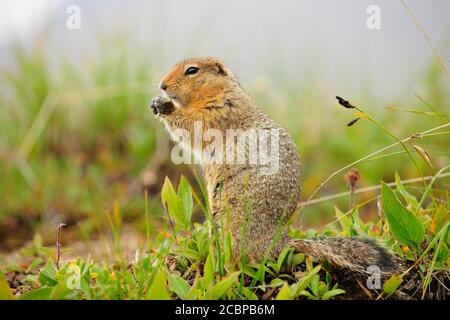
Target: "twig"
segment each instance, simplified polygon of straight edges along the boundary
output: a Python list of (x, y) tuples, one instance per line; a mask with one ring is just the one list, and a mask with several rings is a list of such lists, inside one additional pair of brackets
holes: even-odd
[(61, 229), (67, 224), (63, 223), (59, 223), (57, 227), (56, 247), (57, 251), (56, 264), (57, 269), (59, 270), (59, 263), (61, 254), (60, 250), (61, 246), (60, 237), (61, 239)]
[[(338, 96), (336, 96), (337, 99), (340, 105), (344, 106), (346, 108), (352, 108), (357, 110), (361, 116), (365, 117), (366, 118), (381, 129), (395, 140), (402, 145), (403, 148), (408, 155), (415, 166), (418, 172), (422, 175), (423, 175), (421, 170), (419, 166), (417, 164), (412, 155), (402, 140), (399, 139), (380, 123), (376, 120), (370, 115), (366, 113), (360, 108), (354, 105), (353, 105), (348, 101)], [(358, 117), (347, 124), (347, 126), (351, 126), (356, 123), (359, 119)]]
[(435, 281), (438, 281), (440, 285), (444, 287), (446, 290), (450, 292), (450, 290), (445, 284), (441, 282), (441, 281), (438, 277), (437, 278), (435, 274), (431, 275), (437, 280)]
[(175, 242), (178, 245), (177, 235), (175, 230), (175, 226), (170, 216), (169, 211), (167, 204), (166, 205), (166, 211), (170, 226), (172, 230), (174, 236)]
[(411, 10), (409, 8), (404, 1), (405, 0), (401, 0), (402, 5), (403, 5), (408, 12), (410, 16), (411, 16), (415, 23), (422, 33), (426, 40), (430, 46), (445, 72), (447, 76), (450, 76), (450, 74), (448, 70), (444, 60), (440, 55), (436, 48), (433, 44), (430, 37), (426, 31), (422, 26)]
[(356, 169), (352, 169), (344, 175), (344, 179), (347, 183), (349, 187), (350, 191), (349, 196), (349, 209), (350, 211), (353, 207), (353, 198), (354, 192), (356, 189), (356, 185), (358, 181), (359, 181), (361, 177), (359, 171)]
[[(343, 192), (329, 195), (312, 200), (301, 202), (299, 206), (305, 207), (319, 203), (331, 200), (338, 198), (345, 197), (350, 195), (351, 191), (346, 191), (348, 192)], [(353, 194), (355, 194), (367, 192), (381, 189), (381, 185), (374, 185), (371, 186), (354, 190)], [(409, 184), (423, 181), (421, 176), (420, 178), (415, 178), (404, 180), (402, 180), (402, 184)], [(447, 173), (437, 176), (437, 178), (442, 178), (449, 177), (450, 173)], [(434, 176), (426, 176), (423, 180), (431, 180)], [(389, 186), (395, 186), (396, 182), (391, 182), (386, 184)]]
[(449, 117), (448, 115), (442, 114), (435, 109), (431, 104), (417, 94), (414, 95), (431, 110), (443, 120), (446, 121)]
[(450, 122), (443, 125), (436, 127), (430, 129), (414, 135), (408, 137), (402, 140), (385, 147), (374, 152), (349, 164), (334, 172), (325, 179), (313, 192), (305, 202), (310, 202), (320, 189), (327, 183), (335, 176), (340, 173), (354, 166), (359, 163), (371, 158), (376, 155), (392, 148), (400, 144), (419, 137), (434, 131), (450, 126)]

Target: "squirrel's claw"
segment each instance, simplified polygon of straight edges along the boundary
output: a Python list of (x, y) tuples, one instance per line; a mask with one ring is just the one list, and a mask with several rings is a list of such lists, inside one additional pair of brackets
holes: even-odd
[(159, 96), (152, 100), (150, 107), (155, 115), (168, 115), (172, 113), (175, 108), (173, 104), (169, 99)]

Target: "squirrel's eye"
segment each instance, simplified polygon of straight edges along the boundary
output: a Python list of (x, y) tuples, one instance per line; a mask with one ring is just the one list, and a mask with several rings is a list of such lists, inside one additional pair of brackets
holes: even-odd
[(199, 70), (199, 68), (195, 67), (190, 67), (185, 71), (185, 75), (191, 75), (196, 74)]

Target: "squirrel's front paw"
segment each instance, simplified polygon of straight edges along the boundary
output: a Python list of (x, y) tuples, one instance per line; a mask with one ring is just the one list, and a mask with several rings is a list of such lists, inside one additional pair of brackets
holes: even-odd
[(175, 108), (173, 104), (169, 99), (159, 96), (152, 100), (150, 107), (155, 115), (167, 115), (171, 114), (174, 110)]

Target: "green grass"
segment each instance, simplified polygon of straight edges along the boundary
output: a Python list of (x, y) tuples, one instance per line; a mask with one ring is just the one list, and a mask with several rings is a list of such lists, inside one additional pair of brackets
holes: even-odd
[[(219, 235), (214, 228), (201, 180), (188, 167), (172, 165), (167, 134), (147, 108), (161, 74), (155, 73), (157, 62), (144, 52), (128, 59), (128, 44), (122, 39), (124, 45), (112, 50), (107, 43), (100, 46), (101, 55), (85, 68), (79, 68), (60, 56), (58, 65), (49, 66), (44, 53), (36, 47), (29, 54), (19, 48), (14, 48), (17, 71), (2, 71), (0, 127), (2, 128), (0, 146), (0, 248), (5, 254), (0, 255), (0, 297), (74, 299), (141, 299), (152, 298), (217, 299), (321, 299), (354, 297), (352, 289), (361, 287), (337, 273), (324, 262), (313, 262), (310, 258), (286, 248), (277, 260), (254, 266), (243, 263), (237, 269), (231, 261), (229, 234)], [(449, 162), (448, 91), (445, 84), (446, 78), (434, 62), (418, 81), (421, 89), (419, 96), (399, 97), (398, 101), (381, 103), (374, 98), (377, 92), (365, 92), (362, 96), (346, 97), (361, 109), (357, 114), (338, 105), (333, 98), (340, 92), (325, 93), (315, 89), (315, 81), (308, 84), (285, 82), (282, 68), (275, 70), (267, 88), (256, 83), (243, 83), (257, 102), (269, 115), (288, 129), (298, 146), (303, 162), (303, 192), (306, 203), (301, 210), (301, 219), (294, 218), (288, 232), (296, 237), (329, 236), (361, 236), (377, 239), (398, 254), (411, 269), (390, 281), (385, 289), (359, 294), (372, 299), (385, 299), (397, 289), (414, 298), (442, 297), (440, 282), (449, 268), (448, 214), (449, 210), (448, 178), (436, 176), (439, 171), (444, 176)], [(349, 211), (348, 195), (333, 197), (348, 190), (342, 176), (351, 167), (357, 167), (362, 176), (353, 198), (354, 205)], [(63, 261), (57, 271), (54, 244), (57, 224), (63, 222), (68, 225), (63, 231)], [(385, 210), (409, 217), (416, 229), (405, 235)], [(383, 197), (390, 192), (379, 181), (389, 182), (401, 202), (390, 199), (394, 209), (383, 207)], [(143, 240), (131, 251), (126, 244), (128, 227)], [(72, 245), (81, 241), (88, 252), (78, 259), (69, 251)], [(405, 288), (414, 278), (420, 284), (411, 291)], [(363, 118), (351, 127), (345, 125), (356, 116)], [(417, 183), (401, 183), (409, 179), (418, 179)], [(97, 241), (107, 254), (98, 251)]]
[[(256, 299), (328, 299), (339, 296), (345, 298), (346, 294), (332, 268), (325, 263), (315, 265), (310, 258), (301, 253), (294, 253), (293, 249), (287, 247), (275, 261), (269, 260), (259, 265), (242, 264), (238, 271), (231, 259), (231, 247), (227, 241), (217, 246), (209, 220), (203, 224), (191, 223), (193, 199), (190, 187), (183, 178), (176, 192), (168, 179), (163, 189), (163, 200), (168, 210), (168, 215), (172, 215), (173, 230), (169, 232), (159, 232), (153, 240), (152, 250), (146, 244), (139, 248), (133, 263), (126, 262), (121, 253), (120, 230), (122, 223), (119, 209), (108, 215), (113, 236), (116, 262), (110, 265), (79, 258), (63, 263), (57, 268), (55, 262), (55, 253), (53, 248), (36, 246), (33, 255), (36, 259), (26, 267), (11, 266), (4, 273), (19, 272), (24, 275), (19, 286), (12, 291), (2, 275), (0, 282), (0, 296), (4, 298), (33, 299)], [(306, 237), (319, 234), (327, 236), (361, 236), (379, 240), (400, 256), (409, 267), (401, 274), (396, 275), (386, 282), (384, 288), (370, 292), (366, 298), (385, 299), (392, 295), (397, 289), (407, 291), (400, 286), (414, 278), (420, 285), (413, 288), (416, 293), (410, 298), (426, 298), (430, 285), (436, 285), (436, 280), (432, 277), (449, 270), (449, 236), (448, 202), (436, 201), (432, 195), (443, 191), (435, 188), (436, 179), (429, 182), (420, 200), (409, 193), (398, 176), (396, 183), (396, 193), (387, 185), (382, 185), (381, 202), (386, 215), (376, 222), (364, 222), (359, 218), (360, 205), (345, 213), (336, 208), (336, 221), (328, 225), (321, 233), (311, 230), (305, 233), (290, 228), (291, 236)], [(218, 259), (222, 251), (224, 259)], [(351, 285), (358, 285), (353, 279)], [(350, 284), (345, 281), (344, 288)], [(427, 206), (421, 206), (426, 200)]]

